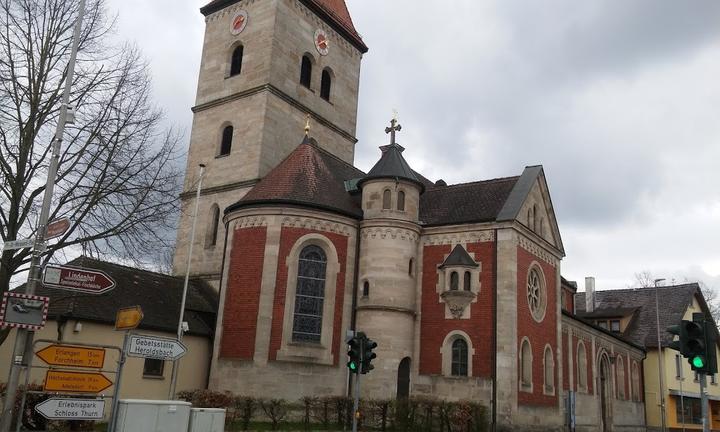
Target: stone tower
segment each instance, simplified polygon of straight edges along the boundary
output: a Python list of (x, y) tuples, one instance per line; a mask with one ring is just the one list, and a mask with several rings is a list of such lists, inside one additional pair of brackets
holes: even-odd
[(352, 163), (354, 154), (360, 63), (367, 48), (356, 31), (343, 0), (215, 0), (201, 9), (206, 26), (188, 158), (186, 176), (181, 200), (182, 210), (177, 236), (173, 273), (185, 273), (200, 163), (206, 166), (199, 206), (191, 267), (191, 275), (209, 280), (215, 287), (220, 277), (225, 229), (222, 219), (224, 209), (238, 200), (294, 149), (308, 117), (313, 124), (313, 134), (319, 145), (348, 163)]
[(357, 329), (366, 333), (378, 343), (375, 371), (365, 376), (363, 385), (367, 392), (381, 398), (408, 397), (409, 393), (410, 374), (414, 352), (418, 255), (418, 248), (421, 231), (419, 220), (419, 205), (424, 186), (402, 156), (403, 147), (395, 142), (395, 132), (401, 128), (394, 119), (387, 132), (391, 133), (391, 144), (381, 147), (382, 157), (358, 185), (362, 190), (362, 206), (364, 218), (360, 225), (359, 297), (357, 301)]

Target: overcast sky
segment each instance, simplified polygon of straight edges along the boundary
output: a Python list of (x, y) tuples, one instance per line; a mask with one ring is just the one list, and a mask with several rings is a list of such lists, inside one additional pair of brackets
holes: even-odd
[[(562, 264), (562, 275), (583, 285), (584, 276), (596, 276), (598, 290), (632, 286), (635, 272), (648, 271), (669, 281), (700, 280), (720, 290), (720, 1), (643, 0), (578, 2), (574, 0), (508, 1), (347, 0), (355, 24), (370, 49), (362, 63), (356, 154), (356, 166), (367, 171), (379, 157), (378, 146), (387, 143), (383, 130), (396, 108), (403, 128), (398, 138), (412, 167), (434, 181), (440, 178), (452, 183), (519, 175), (526, 165), (543, 164), (567, 254)], [(204, 28), (199, 0), (107, 0), (111, 11), (118, 14), (117, 37), (138, 44), (152, 68), (157, 103), (167, 111), (168, 121), (184, 130), (188, 142)]]

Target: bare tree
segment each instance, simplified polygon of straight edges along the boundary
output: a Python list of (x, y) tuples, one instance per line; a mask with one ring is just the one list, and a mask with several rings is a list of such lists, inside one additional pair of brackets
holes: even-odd
[[(104, 0), (88, 0), (70, 101), (76, 112), (75, 122), (66, 128), (50, 218), (70, 217), (71, 227), (62, 237), (50, 243), (43, 260), (47, 263), (57, 251), (81, 244), (89, 255), (140, 262), (161, 253), (173, 242), (181, 171), (177, 163), (179, 138), (174, 132), (162, 129), (162, 113), (152, 102), (148, 68), (137, 49), (128, 45), (113, 46), (108, 41), (115, 22), (107, 16)], [(5, 241), (35, 236), (50, 156), (50, 143), (56, 124), (72, 39), (73, 26), (79, 5), (78, 0), (0, 0), (0, 238)], [(8, 289), (11, 276), (28, 268), (31, 250), (4, 250), (0, 259), (0, 295)]]

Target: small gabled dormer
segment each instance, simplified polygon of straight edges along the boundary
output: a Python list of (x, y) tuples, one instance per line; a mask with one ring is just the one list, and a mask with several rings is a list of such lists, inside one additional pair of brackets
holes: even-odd
[(469, 304), (475, 301), (480, 290), (480, 282), (481, 264), (476, 262), (461, 244), (457, 244), (442, 264), (438, 267), (439, 281), (437, 289), (440, 295), (441, 301), (446, 304), (446, 318), (463, 319), (470, 318)]

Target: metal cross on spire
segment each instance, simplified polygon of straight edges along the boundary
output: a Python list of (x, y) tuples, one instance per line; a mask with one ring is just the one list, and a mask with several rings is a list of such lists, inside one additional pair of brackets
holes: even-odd
[(390, 145), (396, 145), (396, 132), (402, 131), (401, 130), (401, 126), (398, 122), (397, 117), (397, 112), (394, 112), (394, 115), (391, 121), (391, 126), (386, 128), (385, 131), (386, 133), (390, 133), (391, 137), (391, 140)]

